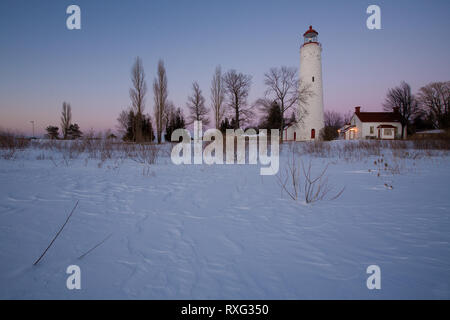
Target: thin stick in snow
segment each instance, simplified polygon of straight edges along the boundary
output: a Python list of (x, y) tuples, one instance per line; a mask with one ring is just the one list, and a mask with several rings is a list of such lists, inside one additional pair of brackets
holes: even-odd
[(74, 207), (64, 223), (48, 246), (39, 258), (35, 261), (33, 265), (37, 265), (52, 245), (62, 231), (72, 215), (75, 210), (77, 206), (79, 201), (77, 201)]
[(81, 259), (87, 255), (95, 249), (101, 245), (109, 239), (112, 235), (112, 233), (110, 234), (104, 239), (89, 250), (77, 258), (80, 259)]

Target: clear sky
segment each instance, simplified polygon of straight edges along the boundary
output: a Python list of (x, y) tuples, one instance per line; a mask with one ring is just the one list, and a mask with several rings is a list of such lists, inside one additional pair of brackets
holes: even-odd
[[(220, 64), (225, 71), (231, 68), (254, 76), (249, 101), (253, 102), (264, 93), (263, 77), (268, 68), (279, 66), (299, 66), (299, 50), (304, 33), (310, 24), (318, 31), (322, 48), (325, 110), (348, 111), (358, 104), (365, 110), (381, 110), (387, 89), (405, 80), (416, 90), (429, 82), (450, 80), (450, 18), (450, 0), (406, 1), (355, 1), (245, 0), (145, 0), (34, 0), (0, 0), (0, 127), (30, 133), (31, 127), (30, 120), (35, 120), (37, 133), (42, 134), (48, 124), (58, 125), (62, 101), (68, 101), (72, 104), (74, 122), (78, 123), (83, 131), (114, 129), (119, 112), (129, 106), (130, 70), (136, 55), (143, 59), (149, 89), (145, 111), (153, 114), (153, 97), (151, 86), (159, 57), (164, 60), (168, 75), (169, 99), (183, 109), (193, 81), (198, 81), (208, 101), (210, 82), (215, 66)], [(82, 30), (68, 30), (66, 26), (66, 9), (71, 3), (81, 6)], [(368, 30), (366, 26), (366, 8), (371, 4), (380, 5), (382, 30)]]

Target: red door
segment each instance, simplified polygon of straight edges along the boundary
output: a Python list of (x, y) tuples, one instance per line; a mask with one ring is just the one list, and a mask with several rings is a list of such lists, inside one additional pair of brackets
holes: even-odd
[(312, 129), (311, 132), (311, 139), (315, 139), (315, 129)]
[(296, 141), (296, 132), (294, 132), (294, 141)]

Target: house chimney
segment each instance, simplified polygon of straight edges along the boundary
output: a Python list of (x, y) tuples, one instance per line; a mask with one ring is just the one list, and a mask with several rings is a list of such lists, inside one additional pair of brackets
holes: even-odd
[(361, 107), (360, 106), (356, 106), (358, 107), (355, 107), (355, 113), (357, 114), (361, 113), (360, 112)]

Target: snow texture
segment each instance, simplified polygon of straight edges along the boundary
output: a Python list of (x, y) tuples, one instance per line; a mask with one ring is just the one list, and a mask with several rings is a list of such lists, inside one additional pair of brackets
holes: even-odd
[[(167, 156), (159, 159), (156, 165), (144, 166), (132, 160), (100, 162), (83, 156), (65, 163), (54, 151), (54, 159), (37, 160), (42, 151), (38, 149), (27, 149), (14, 160), (0, 160), (0, 299), (250, 299), (423, 299), (450, 299), (450, 159), (448, 155), (415, 159), (396, 160), (386, 155), (386, 162), (399, 161), (402, 169), (398, 174), (384, 172), (378, 177), (375, 156), (352, 162), (332, 158), (312, 158), (314, 169), (319, 171), (329, 164), (329, 181), (338, 189), (345, 186), (345, 193), (336, 200), (307, 204), (302, 201), (294, 201), (282, 192), (275, 176), (259, 176), (259, 165), (173, 165)], [(81, 290), (67, 290), (66, 285), (66, 267), (77, 264), (81, 269)], [(366, 268), (374, 264), (381, 267), (381, 290), (368, 290)], [(37, 266), (32, 265), (58, 231), (77, 201), (79, 205), (64, 230)], [(280, 172), (285, 168), (289, 153), (285, 146), (281, 153)], [(106, 238), (104, 242), (81, 259), (77, 258)]]

